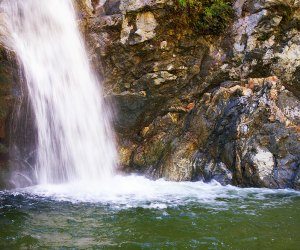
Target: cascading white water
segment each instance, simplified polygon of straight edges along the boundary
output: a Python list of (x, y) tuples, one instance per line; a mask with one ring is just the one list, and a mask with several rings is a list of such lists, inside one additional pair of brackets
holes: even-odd
[(30, 97), (35, 115), (38, 136), (37, 157), (37, 162), (34, 168), (37, 180), (41, 184), (74, 182), (78, 181), (87, 182), (103, 182), (112, 176), (116, 160), (116, 151), (114, 145), (110, 122), (110, 109), (104, 103), (102, 92), (97, 79), (90, 68), (87, 54), (77, 26), (75, 13), (72, 0), (3, 0), (0, 7), (2, 12), (6, 13), (6, 21), (5, 25), (8, 30), (11, 39), (7, 39), (7, 45), (15, 51), (23, 67)]

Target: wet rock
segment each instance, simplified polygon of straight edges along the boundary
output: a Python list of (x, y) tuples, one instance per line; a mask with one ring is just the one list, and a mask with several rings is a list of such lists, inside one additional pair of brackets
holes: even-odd
[(139, 36), (138, 42), (143, 42), (151, 39), (155, 37), (155, 29), (157, 25), (156, 19), (155, 18), (152, 12), (143, 12), (145, 13), (138, 14), (136, 20), (136, 25), (137, 29), (135, 32), (135, 34)]
[(169, 150), (171, 151), (171, 153), (165, 163), (161, 175), (168, 180), (175, 181), (190, 181), (192, 180), (193, 170), (193, 154), (195, 154), (196, 150), (196, 145), (193, 141), (189, 142), (182, 142), (175, 139), (172, 143), (173, 150)]
[(114, 105), (117, 114), (115, 122), (120, 159), (120, 170), (128, 172), (138, 172), (152, 178), (164, 178), (175, 181), (201, 180), (206, 181), (216, 180), (223, 184), (277, 188), (300, 188), (300, 112), (300, 74), (299, 53), (300, 5), (298, 0), (235, 0), (232, 5), (236, 16), (224, 32), (216, 35), (202, 35), (185, 25), (183, 17), (175, 11), (175, 2), (167, 0), (154, 0), (138, 1), (126, 0), (84, 1), (78, 0), (80, 23), (85, 34), (90, 56), (96, 70), (101, 77), (106, 95)]
[(91, 1), (94, 10), (88, 20), (87, 34), (91, 57), (99, 73), (102, 77), (105, 91), (112, 101), (118, 114), (115, 123), (117, 133), (120, 156), (120, 167), (125, 171), (142, 173), (152, 178), (164, 178), (175, 181), (192, 180), (210, 181), (214, 179), (223, 184), (278, 188), (290, 187), (299, 189), (299, 123), (300, 69), (298, 52), (299, 48), (300, 6), (297, 1), (269, 0), (235, 0), (232, 5), (235, 12), (235, 18), (224, 33), (203, 36), (184, 24), (183, 17), (175, 11), (175, 1), (156, 0), (142, 1), (120, 0)]
[(157, 8), (165, 6), (163, 5), (169, 2), (171, 4), (172, 2), (168, 0), (121, 0), (120, 9), (122, 12), (123, 13), (138, 11), (141, 11), (147, 7), (148, 8)]
[(275, 166), (274, 157), (272, 153), (266, 149), (263, 149), (259, 147), (257, 147), (256, 146), (255, 151), (250, 157), (250, 161), (249, 163), (255, 167), (259, 178), (262, 180), (266, 178), (270, 178), (272, 175), (273, 170)]
[(212, 180), (216, 180), (217, 181), (223, 185), (232, 184), (233, 176), (233, 174), (223, 162), (216, 162), (213, 160), (204, 160), (206, 157), (200, 151), (197, 156), (195, 161), (193, 163), (194, 170), (193, 173), (195, 174), (193, 177), (194, 180), (200, 180), (208, 182)]
[(112, 96), (113, 103), (118, 107), (118, 114), (117, 116), (118, 118), (116, 127), (121, 130), (125, 128), (130, 128), (136, 125), (140, 116), (146, 108), (147, 100), (145, 96), (137, 94), (123, 93), (123, 94)]
[(153, 14), (154, 13), (147, 11), (149, 12), (138, 13), (135, 20), (135, 24), (133, 25), (129, 24), (129, 20), (125, 17), (122, 24), (121, 38), (121, 42), (124, 44), (128, 42), (132, 45), (146, 41), (151, 39), (155, 37), (156, 33), (155, 34), (155, 29), (157, 25), (157, 22)]
[(14, 54), (3, 47), (0, 47), (0, 188), (4, 188), (9, 176), (10, 154), (9, 149), (11, 142), (11, 137), (13, 129), (11, 125), (12, 125), (12, 115), (16, 106), (17, 101), (17, 97), (19, 97), (18, 86), (19, 83), (18, 78), (18, 74), (17, 63)]
[[(299, 139), (300, 135), (298, 130), (299, 122), (288, 115), (287, 106), (282, 106), (280, 99), (282, 86), (276, 77), (271, 77), (262, 79), (249, 79), (248, 81), (232, 87), (221, 88), (213, 91), (209, 101), (203, 101), (199, 104), (195, 118), (193, 118), (192, 123), (200, 123), (199, 128), (205, 129), (210, 132), (205, 141), (200, 143), (202, 153), (198, 157), (195, 162), (195, 167), (199, 174), (199, 178), (204, 178), (205, 180), (214, 179), (213, 171), (218, 161), (223, 163), (226, 169), (230, 171), (233, 177), (230, 183), (245, 186), (261, 186), (277, 188), (294, 187), (294, 177), (299, 169), (298, 156), (297, 150), (299, 150), (300, 144)], [(294, 97), (291, 92), (285, 91), (291, 98), (292, 104), (298, 104), (292, 101)], [(194, 133), (198, 125), (194, 124), (191, 128)], [(200, 132), (197, 137), (202, 137)], [(206, 126), (208, 126), (214, 129), (210, 129)], [(230, 179), (224, 177), (227, 181)]]
[(292, 1), (260, 1), (253, 0), (249, 1), (236, 1), (240, 3), (236, 5), (236, 12), (239, 17), (235, 21), (233, 25), (233, 38), (234, 42), (233, 51), (234, 68), (226, 69), (230, 71), (230, 75), (237, 78), (258, 77), (266, 77), (270, 75), (275, 75), (279, 76), (285, 86), (294, 91), (299, 95), (299, 87), (297, 73), (297, 69), (299, 66), (298, 48), (299, 44), (299, 34), (298, 29), (299, 17), (299, 6)]
[(108, 15), (120, 14), (121, 13), (120, 6), (120, 2), (122, 1), (118, 0), (109, 0), (105, 2), (104, 6), (105, 10), (105, 14)]

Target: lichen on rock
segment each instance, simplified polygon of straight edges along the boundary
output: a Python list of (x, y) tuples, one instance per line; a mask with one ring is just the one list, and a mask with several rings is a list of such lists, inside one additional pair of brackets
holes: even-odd
[[(102, 64), (98, 69), (104, 80), (105, 91), (111, 96), (119, 115), (115, 121), (120, 151), (120, 167), (127, 171), (142, 173), (152, 178), (164, 178), (175, 181), (198, 180), (210, 181), (214, 179), (223, 184), (277, 188), (299, 188), (300, 141), (299, 136), (299, 95), (300, 71), (298, 51), (299, 39), (300, 5), (295, 1), (277, 1), (244, 0), (228, 1), (228, 5), (235, 12), (226, 23), (227, 27), (219, 32), (197, 32), (192, 25), (184, 25), (186, 16), (177, 14), (179, 9), (176, 1), (152, 1), (108, 0), (98, 4), (104, 7), (91, 18), (87, 37), (92, 37), (90, 45), (95, 64), (100, 60)], [(101, 46), (95, 46), (101, 37)]]
[[(229, 184), (247, 187), (291, 188), (300, 189), (300, 66), (299, 55), (300, 5), (299, 1), (269, 0), (245, 0), (225, 1), (230, 10), (226, 25), (219, 30), (213, 24), (205, 23), (201, 30), (187, 22), (188, 10), (178, 9), (178, 1), (166, 0), (148, 0), (144, 1), (120, 0), (77, 0), (79, 23), (85, 36), (90, 57), (103, 82), (106, 98), (113, 103), (116, 113), (115, 126), (120, 157), (119, 162), (121, 171), (141, 173), (151, 178), (163, 178), (174, 181), (215, 180), (225, 185)], [(207, 1), (209, 8), (214, 1)]]

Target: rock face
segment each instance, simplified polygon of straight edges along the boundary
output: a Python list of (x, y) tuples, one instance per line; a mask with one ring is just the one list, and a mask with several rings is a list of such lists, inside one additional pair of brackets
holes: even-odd
[(6, 15), (0, 12), (0, 189), (14, 187), (10, 181), (11, 172), (18, 168), (30, 168), (35, 158), (33, 154), (35, 147), (35, 140), (36, 140), (33, 114), (30, 109), (30, 102), (28, 99), (27, 89), (23, 82), (20, 79), (21, 69), (20, 71), (18, 61), (13, 51), (5, 46), (6, 40), (10, 39), (5, 22)]
[(294, 96), (280, 83), (276, 76), (268, 78), (251, 78), (246, 82), (226, 82), (212, 92), (204, 94), (206, 98), (199, 103), (191, 122), (191, 132), (199, 138), (201, 150), (197, 153), (193, 166), (196, 178), (207, 180), (216, 179), (224, 183), (231, 183), (236, 185), (279, 188), (290, 187), (297, 188), (299, 184), (297, 178), (297, 174), (299, 170), (299, 155), (300, 143), (299, 116), (290, 115), (291, 110), (297, 110), (300, 102), (295, 98), (292, 106), (281, 105)]
[[(185, 23), (175, 0), (76, 0), (79, 24), (85, 35), (90, 56), (96, 70), (102, 78), (108, 101), (113, 103), (116, 113), (115, 125), (120, 156), (120, 171), (141, 173), (153, 178), (162, 178), (175, 181), (216, 180), (223, 184), (231, 184), (241, 186), (300, 189), (300, 11), (300, 5), (298, 0), (240, 0), (230, 1), (236, 15), (225, 31), (218, 34), (200, 34)], [(7, 61), (1, 58), (1, 69), (7, 68)], [(5, 93), (0, 99), (0, 105), (10, 95)], [(1, 121), (9, 119), (6, 112)], [(7, 82), (1, 78), (0, 84)], [(4, 130), (0, 129), (0, 138)], [(33, 150), (29, 147), (27, 154)]]
[(6, 181), (8, 175), (9, 165), (9, 149), (11, 120), (12, 112), (16, 102), (16, 98), (15, 98), (12, 90), (15, 89), (18, 84), (18, 73), (15, 60), (13, 54), (9, 52), (3, 47), (0, 46), (0, 188), (3, 188)]
[(179, 181), (203, 180), (208, 181), (214, 179), (224, 184), (278, 188), (300, 188), (300, 108), (299, 104), (300, 88), (300, 51), (300, 6), (297, 1), (263, 0), (243, 0), (231, 1), (236, 16), (225, 32), (218, 35), (200, 35), (191, 28), (184, 26), (181, 15), (175, 14), (176, 2), (169, 0), (136, 1), (124, 0), (93, 1), (94, 13), (88, 21), (86, 36), (89, 45), (91, 57), (103, 79), (107, 96), (114, 104), (117, 113), (116, 126), (120, 156), (120, 167), (123, 171), (143, 173), (150, 177)]

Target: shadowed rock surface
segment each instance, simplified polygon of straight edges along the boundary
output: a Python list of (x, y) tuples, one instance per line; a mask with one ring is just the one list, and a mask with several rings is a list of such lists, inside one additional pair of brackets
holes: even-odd
[(5, 183), (8, 178), (9, 166), (9, 159), (10, 131), (12, 127), (12, 122), (11, 118), (13, 110), (17, 100), (15, 96), (21, 93), (17, 93), (17, 87), (19, 82), (18, 77), (18, 71), (16, 66), (16, 62), (14, 58), (14, 55), (2, 47), (0, 47), (0, 188), (3, 188)]
[(106, 91), (113, 101), (118, 114), (116, 122), (120, 155), (120, 166), (125, 171), (142, 173), (154, 178), (164, 178), (177, 181), (203, 180), (208, 181), (215, 179), (224, 184), (278, 188), (289, 187), (299, 189), (299, 90), (299, 26), (300, 16), (299, 3), (295, 1), (233, 1), (231, 5), (235, 12), (235, 16), (224, 32), (217, 35), (202, 35), (196, 32), (190, 27), (184, 25), (181, 15), (176, 15), (176, 1), (112, 1), (108, 0), (94, 5), (94, 15), (89, 19), (86, 36), (96, 68), (103, 77)]

